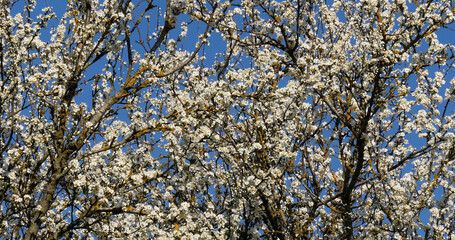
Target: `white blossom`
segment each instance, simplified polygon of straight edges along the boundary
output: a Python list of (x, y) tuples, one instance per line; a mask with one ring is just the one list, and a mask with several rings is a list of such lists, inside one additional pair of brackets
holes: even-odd
[(0, 111), (2, 118), (0, 129), (1, 234), (4, 238), (145, 239), (349, 239), (361, 236), (368, 239), (391, 239), (449, 238), (453, 228), (455, 193), (453, 166), (455, 127), (453, 105), (455, 80), (451, 80), (454, 45), (442, 37), (455, 21), (451, 1), (298, 1), (294, 0), (190, 1), (137, 1), (64, 1), (65, 8), (41, 1), (3, 1), (0, 28)]

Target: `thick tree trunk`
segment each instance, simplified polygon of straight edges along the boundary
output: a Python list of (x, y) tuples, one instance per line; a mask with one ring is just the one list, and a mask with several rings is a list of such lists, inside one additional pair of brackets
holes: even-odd
[(46, 214), (50, 207), (53, 200), (55, 191), (57, 187), (58, 180), (57, 178), (57, 174), (54, 173), (52, 176), (51, 182), (48, 183), (42, 198), (40, 200), (32, 215), (30, 226), (27, 231), (25, 238), (25, 240), (37, 239), (37, 234), (41, 225), (42, 221), (41, 218)]

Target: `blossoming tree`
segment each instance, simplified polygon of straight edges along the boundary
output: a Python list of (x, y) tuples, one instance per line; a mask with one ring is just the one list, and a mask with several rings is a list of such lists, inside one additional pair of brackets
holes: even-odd
[(454, 80), (450, 79), (454, 62), (454, 46), (449, 42), (441, 43), (443, 34), (452, 34), (450, 25), (454, 22), (455, 2), (450, 0), (355, 0), (351, 1), (295, 0), (145, 0), (69, 0), (63, 10), (46, 2), (2, 0), (0, 12), (0, 165), (0, 234), (6, 239), (110, 239), (115, 238), (150, 239), (389, 239), (455, 239), (455, 149)]

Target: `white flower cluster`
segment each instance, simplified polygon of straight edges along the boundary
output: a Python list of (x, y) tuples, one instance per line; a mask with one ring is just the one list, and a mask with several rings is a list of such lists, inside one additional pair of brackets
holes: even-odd
[(366, 0), (304, 1), (288, 0), (198, 1), (174, 0), (167, 2), (95, 0), (91, 1), (69, 1), (64, 14), (38, 1), (23, 1), (24, 8), (4, 0), (0, 14), (0, 112), (2, 119), (0, 130), (0, 235), (6, 238), (152, 239), (350, 239), (360, 236), (370, 239), (405, 238), (453, 238), (455, 191), (455, 125), (453, 107), (455, 81), (447, 78), (452, 75), (455, 46), (439, 36), (455, 22), (452, 1), (374, 1)]

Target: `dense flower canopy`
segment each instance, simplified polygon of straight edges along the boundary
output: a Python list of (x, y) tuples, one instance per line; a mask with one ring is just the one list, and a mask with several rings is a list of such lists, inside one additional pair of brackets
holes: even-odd
[(354, 0), (350, 1), (300, 0), (103, 0), (69, 0), (56, 7), (50, 1), (20, 1), (2, 0), (0, 12), (0, 183), (0, 234), (6, 239), (281, 239), (455, 239), (455, 116), (454, 44), (447, 40), (455, 20), (455, 2), (451, 0)]

